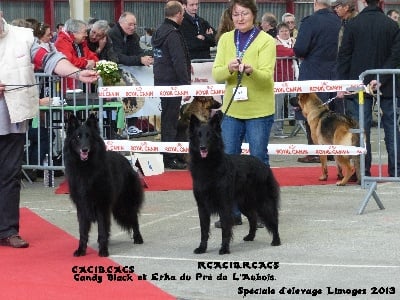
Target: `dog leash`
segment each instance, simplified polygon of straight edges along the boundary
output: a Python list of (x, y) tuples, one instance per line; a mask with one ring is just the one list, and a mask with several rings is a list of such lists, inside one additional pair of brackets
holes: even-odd
[[(365, 93), (370, 94), (372, 97), (373, 99), (372, 108), (373, 110), (376, 105), (377, 99), (377, 93), (376, 91), (375, 93), (369, 83), (365, 88)], [(326, 105), (328, 105), (333, 101), (339, 97), (337, 96), (330, 98), (325, 102), (323, 103), (324, 107)], [(357, 92), (352, 92), (348, 95), (352, 95), (357, 94)]]
[(235, 88), (232, 96), (225, 111), (223, 114), (222, 118), (226, 115), (232, 103), (237, 92), (239, 87), (240, 87), (243, 76), (243, 72), (238, 72), (238, 81)]

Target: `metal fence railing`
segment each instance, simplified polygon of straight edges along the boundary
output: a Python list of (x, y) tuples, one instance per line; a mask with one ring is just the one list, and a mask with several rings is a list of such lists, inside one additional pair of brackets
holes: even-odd
[[(362, 153), (360, 162), (361, 178), (361, 187), (369, 190), (362, 202), (358, 212), (359, 214), (363, 213), (371, 197), (373, 197), (379, 208), (385, 209), (377, 193), (377, 183), (382, 182), (400, 182), (399, 172), (400, 160), (399, 150), (400, 136), (399, 130), (400, 116), (400, 109), (395, 87), (399, 85), (399, 81), (400, 70), (396, 69), (383, 70), (367, 70), (360, 75), (360, 80), (364, 80), (368, 75), (368, 80), (374, 79), (379, 83), (385, 82), (385, 83), (393, 86), (391, 97), (381, 95), (379, 87), (374, 98), (366, 100), (362, 91), (359, 92), (359, 123), (361, 133), (370, 134), (371, 114), (377, 110), (377, 135), (376, 155), (369, 154), (372, 158), (373, 163), (377, 165), (378, 169), (378, 176), (371, 176), (366, 166), (366, 155)], [(364, 145), (365, 141), (364, 134), (360, 134), (360, 144)], [(387, 162), (388, 164), (386, 172), (384, 170)], [(376, 105), (376, 110), (371, 106)], [(385, 136), (383, 139), (383, 132)]]
[[(39, 107), (36, 117), (31, 120), (29, 124), (29, 129), (26, 134), (24, 161), (22, 166), (23, 174), (29, 182), (30, 181), (29, 174), (26, 170), (40, 170), (53, 172), (56, 171), (64, 170), (63, 155), (64, 142), (66, 135), (66, 123), (70, 113), (78, 116), (81, 121), (86, 120), (90, 113), (94, 112), (98, 116), (100, 130), (106, 138), (106, 129), (104, 125), (104, 118), (103, 111), (106, 106), (102, 104), (103, 99), (99, 99), (96, 92), (90, 92), (96, 89), (89, 84), (82, 84), (74, 80), (68, 88), (66, 82), (71, 79), (66, 79), (55, 76), (42, 73), (35, 74), (40, 96), (38, 100), (42, 103)], [(109, 110), (122, 108), (121, 102), (115, 102), (106, 105)]]

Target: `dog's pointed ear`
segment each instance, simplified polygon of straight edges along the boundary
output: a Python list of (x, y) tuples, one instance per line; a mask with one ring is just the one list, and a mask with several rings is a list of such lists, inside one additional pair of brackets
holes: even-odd
[(211, 109), (215, 109), (215, 110), (220, 108), (222, 105), (219, 101), (216, 101), (213, 97)]
[(70, 114), (68, 120), (67, 132), (67, 136), (70, 136), (80, 125), (79, 121), (78, 120), (74, 114)]
[(87, 126), (98, 130), (99, 129), (98, 122), (97, 118), (96, 118), (95, 114), (90, 114), (89, 118), (86, 120), (86, 124)]
[(199, 126), (200, 122), (200, 121), (195, 114), (191, 114), (189, 126), (189, 132), (193, 132), (195, 127)]

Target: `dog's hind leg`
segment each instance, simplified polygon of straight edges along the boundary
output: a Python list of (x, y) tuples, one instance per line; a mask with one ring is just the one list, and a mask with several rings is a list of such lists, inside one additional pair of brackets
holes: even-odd
[(138, 218), (137, 214), (135, 214), (133, 222), (132, 231), (133, 229), (133, 236), (134, 244), (143, 244), (143, 239), (139, 229), (139, 225)]
[(349, 156), (343, 156), (339, 155), (338, 157), (337, 155), (337, 161), (345, 172), (344, 171), (344, 176), (342, 180), (337, 182), (336, 185), (338, 186), (342, 186), (346, 185), (348, 181), (352, 175), (354, 173), (351, 165)]
[(266, 228), (270, 234), (272, 234), (273, 238), (271, 244), (273, 246), (277, 246), (281, 245), (281, 243), (278, 228), (278, 210), (277, 201), (271, 198), (267, 201), (275, 202), (273, 203), (265, 203), (263, 207), (259, 207), (258, 213), (260, 218), (264, 223)]
[(201, 254), (206, 252), (208, 243), (210, 224), (210, 213), (205, 207), (198, 204), (198, 210), (200, 222), (201, 236), (201, 241), (199, 247), (194, 250), (195, 255), (196, 254)]
[(321, 181), (326, 181), (328, 179), (328, 175), (327, 160), (327, 156), (325, 155), (320, 155), (320, 159), (321, 165), (322, 174), (319, 179)]
[(269, 233), (271, 233), (273, 237), (271, 244), (271, 246), (277, 246), (281, 245), (281, 243), (278, 228), (278, 213), (276, 212), (272, 212), (265, 214), (265, 211), (263, 216), (261, 216), (261, 217), (264, 222), (265, 226)]
[(79, 226), (79, 230), (80, 236), (78, 249), (74, 251), (73, 256), (77, 257), (86, 255), (87, 243), (88, 243), (89, 233), (91, 225), (91, 223), (88, 218), (84, 216), (80, 213), (80, 209), (77, 209), (77, 214)]
[(252, 212), (242, 210), (242, 212), (247, 218), (249, 222), (249, 233), (242, 239), (245, 241), (253, 241), (255, 237), (257, 228), (257, 212), (255, 211), (250, 211)]
[(337, 170), (337, 180), (342, 180), (344, 176), (343, 177), (343, 172), (341, 167), (339, 163), (336, 162)]

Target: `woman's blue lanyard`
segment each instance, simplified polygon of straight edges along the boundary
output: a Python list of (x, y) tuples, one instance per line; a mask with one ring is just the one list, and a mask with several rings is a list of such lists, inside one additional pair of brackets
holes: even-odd
[(237, 30), (236, 39), (236, 57), (241, 60), (243, 57), (245, 52), (249, 46), (253, 39), (257, 31), (257, 29), (258, 28), (254, 27), (243, 48), (241, 52), (240, 49), (240, 40), (239, 38), (240, 32), (241, 31)]

